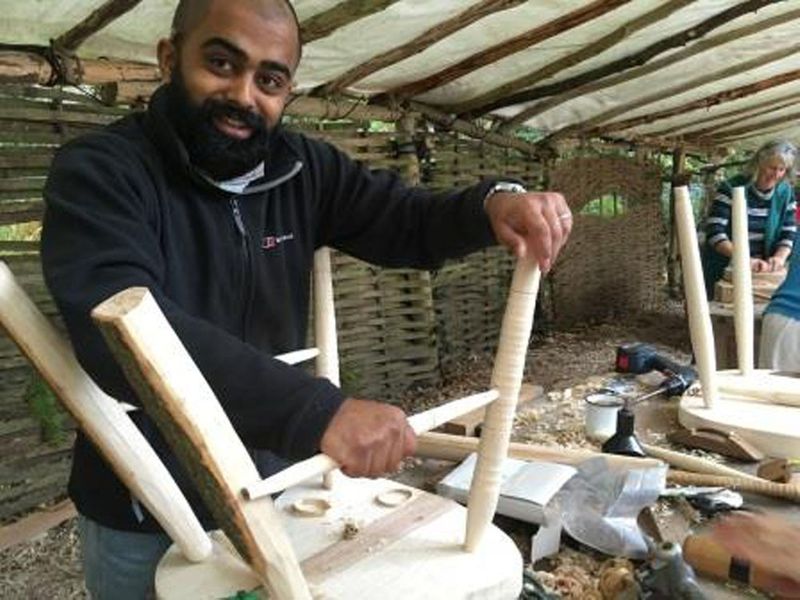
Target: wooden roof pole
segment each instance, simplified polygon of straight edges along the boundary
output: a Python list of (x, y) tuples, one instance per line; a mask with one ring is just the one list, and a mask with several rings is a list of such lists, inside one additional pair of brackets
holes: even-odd
[(87, 39), (139, 4), (142, 0), (108, 0), (95, 10), (85, 19), (56, 38), (53, 42), (54, 48), (68, 52), (73, 52)]
[[(800, 92), (795, 92), (769, 101), (720, 114), (716, 114), (685, 123), (680, 124), (654, 131), (649, 134), (654, 137), (661, 137), (672, 136), (685, 129), (689, 129), (680, 135), (703, 135), (716, 129), (737, 123), (744, 119), (759, 116), (795, 105), (800, 98)], [(718, 121), (723, 121), (715, 126), (696, 130), (690, 128), (707, 125)]]
[(525, 2), (525, 0), (482, 0), (456, 16), (434, 26), (412, 40), (399, 47), (387, 51), (372, 58), (368, 61), (354, 67), (330, 82), (322, 86), (319, 93), (323, 95), (332, 94), (344, 89), (378, 71), (424, 51), (424, 50), (461, 29), (489, 15), (515, 7)]
[[(774, 0), (749, 0), (740, 4), (735, 5), (722, 12), (717, 14), (702, 22), (669, 37), (662, 39), (639, 51), (561, 81), (513, 94), (483, 107), (482, 110), (489, 111), (562, 93), (603, 78), (641, 65), (653, 58), (675, 48), (683, 46), (735, 19), (770, 4), (774, 4)], [(510, 121), (516, 124), (520, 123), (517, 115)]]
[(602, 52), (616, 45), (629, 38), (633, 33), (665, 18), (696, 0), (671, 0), (642, 15), (630, 20), (611, 32), (583, 47), (578, 50), (552, 62), (541, 68), (493, 89), (486, 93), (456, 105), (447, 108), (455, 114), (475, 113), (479, 114), (487, 112), (483, 107), (542, 81), (586, 60), (597, 56)]
[(437, 73), (418, 81), (399, 86), (387, 92), (387, 94), (406, 98), (415, 96), (455, 80), (477, 69), (490, 64), (599, 17), (629, 2), (631, 0), (594, 0), (593, 2), (531, 30), (473, 55)]
[(133, 62), (98, 59), (91, 60), (59, 55), (57, 69), (47, 57), (48, 49), (44, 48), (34, 50), (3, 49), (0, 46), (0, 83), (32, 83), (44, 85), (54, 85), (58, 83), (73, 84), (98, 84), (122, 81), (160, 81), (159, 69), (154, 65)]
[(573, 124), (551, 133), (549, 137), (558, 138), (578, 134), (582, 131), (630, 112), (647, 105), (697, 89), (707, 84), (723, 80), (793, 56), (800, 51), (800, 43), (786, 48), (781, 48), (736, 65), (680, 83), (667, 89), (660, 89), (653, 93), (629, 103), (609, 109), (581, 122)]
[(690, 111), (703, 109), (751, 95), (793, 81), (800, 79), (800, 69), (796, 69), (750, 84), (719, 92), (679, 106), (649, 114), (612, 123), (586, 132), (595, 135), (601, 134), (613, 131), (619, 131), (660, 120), (683, 114)]
[[(758, 122), (721, 132), (718, 136), (706, 136), (705, 139), (726, 138), (734, 138), (738, 135), (748, 133), (752, 131), (765, 131), (775, 126), (784, 125), (793, 121), (800, 119), (800, 112), (793, 113)], [(697, 136), (697, 138), (703, 138), (704, 136)]]
[[(695, 130), (688, 131), (676, 137), (690, 139), (711, 139), (725, 137), (733, 130), (725, 130), (743, 121), (763, 116), (789, 108), (796, 107), (799, 96), (793, 101), (770, 108), (751, 113), (741, 117), (735, 118), (722, 122), (717, 125)], [(781, 119), (774, 119), (776, 123), (789, 118), (787, 115)]]
[(507, 121), (503, 128), (510, 129), (572, 99), (622, 83), (634, 80), (707, 51), (748, 36), (761, 33), (768, 29), (786, 24), (800, 17), (800, 9), (778, 15), (738, 28), (727, 31), (711, 38), (698, 40), (688, 47), (648, 63), (612, 76), (580, 85), (574, 88), (553, 94), (552, 96), (525, 109)]
[(336, 30), (356, 21), (382, 11), (399, 0), (346, 0), (322, 12), (302, 21), (300, 25), (302, 43), (308, 43), (328, 36)]

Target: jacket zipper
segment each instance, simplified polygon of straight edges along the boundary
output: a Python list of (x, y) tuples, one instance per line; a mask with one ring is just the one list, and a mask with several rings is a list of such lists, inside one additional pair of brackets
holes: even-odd
[(247, 337), (252, 291), (251, 262), (251, 254), (249, 240), (249, 234), (244, 222), (241, 212), (238, 197), (234, 197), (229, 200), (232, 211), (235, 224), (240, 235), (242, 256), (243, 257), (242, 302), (244, 308), (242, 324), (242, 336), (246, 341)]

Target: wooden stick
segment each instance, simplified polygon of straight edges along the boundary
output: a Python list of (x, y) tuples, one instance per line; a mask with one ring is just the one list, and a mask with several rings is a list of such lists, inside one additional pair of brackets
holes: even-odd
[(180, 548), (185, 557), (194, 562), (200, 562), (210, 555), (212, 547), (209, 539), (177, 485), (148, 442), (117, 401), (103, 392), (80, 366), (71, 348), (21, 288), (5, 263), (0, 261), (0, 323), (7, 333), (46, 381), (62, 404), (131, 492), (151, 513)]
[[(325, 247), (317, 250), (314, 256), (313, 280), (314, 288), (314, 316), (315, 342), (320, 351), (316, 361), (316, 374), (321, 377), (327, 377), (335, 386), (340, 387), (340, 376), (336, 325), (330, 249)], [(335, 475), (335, 468), (324, 473), (323, 485), (327, 489), (333, 489)]]
[(667, 475), (668, 482), (675, 484), (684, 485), (724, 487), (736, 490), (789, 500), (800, 504), (800, 486), (793, 484), (781, 484), (758, 479), (714, 475), (694, 473), (676, 470), (670, 470)]
[[(311, 458), (298, 462), (278, 473), (248, 486), (242, 489), (242, 495), (247, 499), (256, 499), (276, 493), (316, 476), (326, 473), (339, 467), (338, 463), (326, 454), (319, 454)], [(500, 394), (495, 389), (455, 400), (412, 416), (407, 421), (417, 435), (435, 428), (457, 417), (484, 406), (497, 399)]]
[[(524, 460), (552, 462), (569, 465), (576, 465), (586, 460), (597, 457), (604, 457), (614, 468), (647, 468), (663, 465), (661, 461), (654, 458), (642, 458), (600, 453), (591, 450), (562, 448), (511, 442), (508, 451), (508, 457)], [(435, 432), (427, 432), (417, 438), (417, 455), (441, 460), (460, 461), (478, 450), (479, 438)]]
[(716, 379), (716, 360), (714, 352), (714, 339), (700, 258), (692, 205), (687, 186), (674, 187), (676, 220), (680, 245), (684, 284), (690, 328), (690, 335), (703, 390), (703, 400), (707, 408), (712, 408), (718, 395)]
[(499, 390), (500, 396), (487, 410), (481, 434), (477, 460), (468, 498), (465, 550), (472, 552), (477, 548), (494, 515), (499, 497), (502, 465), (508, 451), (511, 430), (522, 381), (540, 280), (540, 270), (533, 260), (527, 258), (518, 260), (513, 276), (501, 329), (492, 377), (492, 387)]
[(276, 359), (289, 365), (293, 365), (308, 361), (319, 356), (320, 350), (316, 347), (314, 348), (301, 349), (299, 350), (290, 352), (275, 356)]
[(642, 448), (649, 456), (660, 459), (674, 467), (703, 474), (731, 477), (747, 480), (759, 482), (764, 480), (759, 478), (704, 458), (697, 457), (683, 453), (669, 450), (659, 447), (641, 443)]
[(321, 377), (325, 377), (338, 387), (340, 386), (340, 379), (334, 301), (330, 252), (330, 248), (320, 248), (315, 252), (314, 261), (314, 317), (315, 343), (319, 351), (316, 362), (316, 374)]
[(144, 288), (131, 288), (117, 294), (94, 309), (92, 315), (138, 394), (191, 477), (218, 523), (272, 597), (282, 600), (311, 599), (311, 595), (278, 514), (270, 498), (248, 503), (241, 500), (238, 493), (245, 483), (258, 478), (258, 471), (210, 387), (182, 344), (149, 291)]
[(751, 270), (750, 261), (748, 213), (744, 187), (734, 187), (732, 195), (732, 219), (733, 255), (732, 259), (733, 279), (733, 297), (734, 321), (737, 352), (737, 361), (740, 372), (744, 375), (752, 374), (754, 367), (754, 319)]

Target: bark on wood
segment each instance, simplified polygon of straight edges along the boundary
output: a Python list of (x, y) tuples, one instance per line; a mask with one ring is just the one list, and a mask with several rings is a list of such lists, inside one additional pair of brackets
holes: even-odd
[(96, 59), (80, 59), (62, 56), (60, 70), (56, 71), (42, 54), (5, 49), (0, 51), (0, 83), (33, 83), (43, 85), (70, 84), (99, 84), (120, 81), (160, 81), (160, 73), (155, 65), (118, 60)]
[(710, 74), (703, 75), (697, 78), (682, 82), (675, 86), (665, 89), (659, 89), (654, 93), (641, 98), (631, 103), (625, 104), (603, 112), (587, 120), (574, 124), (552, 133), (550, 137), (563, 137), (578, 133), (591, 127), (629, 113), (644, 106), (700, 88), (705, 85), (719, 81), (745, 72), (752, 71), (769, 64), (792, 56), (800, 51), (800, 43), (795, 45), (759, 56), (754, 59), (740, 63)]
[(351, 23), (381, 11), (393, 4), (399, 0), (345, 0), (330, 9), (304, 20), (300, 25), (302, 43), (308, 43), (326, 37), (335, 31)]
[(519, 91), (528, 88), (573, 66), (596, 56), (627, 39), (635, 32), (667, 17), (677, 11), (696, 0), (672, 0), (630, 21), (608, 34), (576, 51), (565, 56), (531, 73), (527, 74), (477, 97), (449, 108), (451, 112), (461, 115), (467, 113), (482, 114), (487, 112), (487, 106)]
[(687, 113), (692, 111), (706, 109), (712, 106), (746, 97), (780, 85), (800, 79), (800, 69), (796, 69), (750, 84), (716, 93), (680, 106), (633, 118), (613, 123), (590, 131), (591, 135), (599, 135), (613, 131), (620, 131)]
[(473, 23), (489, 15), (521, 5), (526, 0), (484, 0), (456, 16), (429, 29), (409, 42), (399, 47), (383, 53), (362, 64), (355, 67), (324, 86), (319, 94), (323, 95), (332, 94), (344, 89), (378, 71), (422, 52), (429, 47)]
[(274, 598), (281, 600), (310, 600), (311, 596), (292, 548), (270, 498), (245, 503), (238, 492), (246, 485), (259, 479), (257, 469), (212, 390), (167, 320), (154, 298), (146, 288), (131, 288), (117, 294), (94, 309), (92, 315), (135, 390), (177, 455), (218, 522), (238, 551)]
[(71, 52), (75, 50), (87, 39), (139, 4), (142, 0), (109, 0), (95, 10), (85, 19), (54, 40), (54, 47), (66, 51)]
[(748, 36), (762, 33), (773, 27), (780, 26), (800, 18), (800, 9), (798, 9), (719, 34), (713, 37), (696, 41), (687, 48), (682, 49), (642, 66), (600, 80), (585, 84), (553, 96), (525, 109), (506, 122), (501, 130), (506, 130), (525, 122), (555, 107), (581, 96), (585, 95), (642, 77), (707, 51)]
[(625, 4), (631, 0), (595, 0), (594, 2), (564, 15), (554, 20), (471, 56), (441, 71), (421, 80), (397, 87), (387, 92), (388, 95), (408, 98), (421, 94), (434, 88), (442, 86), (480, 68), (493, 63), (552, 37), (556, 36), (601, 16)]
[(751, 0), (734, 6), (702, 22), (676, 34), (661, 40), (640, 51), (577, 75), (555, 83), (523, 91), (499, 100), (484, 107), (487, 112), (501, 108), (559, 94), (629, 69), (640, 66), (659, 55), (687, 44), (726, 24), (735, 19), (773, 3), (775, 0)]

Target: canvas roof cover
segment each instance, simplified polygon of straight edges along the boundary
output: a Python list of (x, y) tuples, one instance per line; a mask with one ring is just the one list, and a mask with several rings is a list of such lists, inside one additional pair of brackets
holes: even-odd
[[(336, 9), (374, 5), (360, 17), (307, 43), (296, 79), (300, 92), (318, 94), (335, 79), (391, 50), (405, 48), (405, 56), (347, 84), (346, 93), (367, 98), (390, 92), (398, 102), (408, 98), (471, 118), (485, 113), (534, 127), (546, 135), (584, 135), (592, 133), (633, 140), (700, 141), (751, 147), (777, 135), (800, 141), (800, 34), (800, 0), (761, 2), (737, 0), (527, 0), (386, 0), (360, 3), (337, 0), (293, 0), (302, 24)], [(104, 57), (154, 63), (156, 41), (169, 33), (169, 25), (177, 0), (144, 0), (86, 40), (78, 49), (79, 57)], [(45, 46), (104, 4), (104, 0), (0, 0), (0, 44)], [(724, 16), (739, 7), (741, 14), (726, 21)], [(465, 16), (481, 9), (481, 18), (465, 20)], [(689, 35), (684, 44), (669, 46), (682, 35)], [(497, 89), (529, 75), (513, 87)], [(691, 28), (699, 28), (702, 34), (691, 38)], [(436, 29), (449, 31), (436, 40)]]

